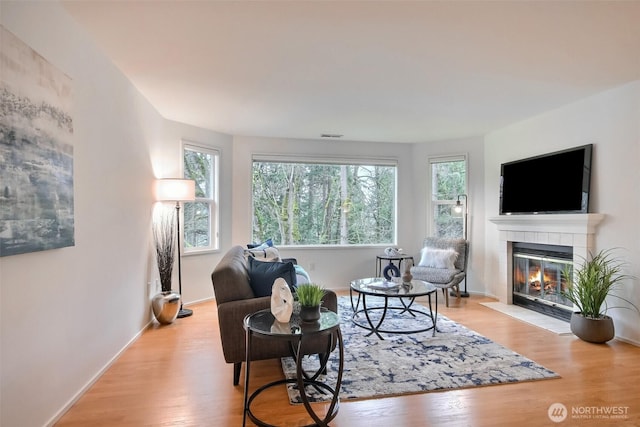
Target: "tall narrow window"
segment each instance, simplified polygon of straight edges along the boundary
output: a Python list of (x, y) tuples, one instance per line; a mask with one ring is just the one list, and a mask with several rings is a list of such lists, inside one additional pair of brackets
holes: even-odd
[(460, 201), (463, 206), (462, 214), (453, 213), (453, 209), (459, 196), (467, 193), (467, 171), (466, 156), (460, 156), (433, 158), (429, 159), (431, 173), (430, 177), (431, 183), (430, 187), (431, 191), (430, 226), (430, 235), (438, 237), (459, 238), (465, 235), (464, 231), (465, 224), (463, 216), (466, 211), (467, 197), (460, 197)]
[(331, 161), (298, 162), (267, 158), (253, 160), (253, 208), (252, 237), (254, 241), (262, 241), (272, 237), (274, 243), (281, 245), (339, 245), (394, 244), (396, 237), (396, 166), (394, 161), (361, 163), (352, 161), (337, 162)]
[(196, 198), (194, 202), (188, 202), (184, 204), (184, 253), (218, 249), (218, 172), (219, 152), (210, 148), (184, 143), (183, 148), (183, 158), (184, 178), (195, 180)]

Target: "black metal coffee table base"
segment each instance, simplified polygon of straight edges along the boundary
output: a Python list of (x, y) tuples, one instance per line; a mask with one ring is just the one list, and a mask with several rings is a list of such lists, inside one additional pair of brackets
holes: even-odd
[[(355, 312), (352, 320), (354, 324), (371, 332), (365, 336), (369, 336), (375, 333), (380, 339), (384, 339), (379, 333), (400, 334), (413, 334), (433, 330), (433, 336), (435, 336), (436, 328), (436, 318), (432, 311), (428, 312), (411, 308), (410, 307), (413, 303), (413, 299), (406, 307), (392, 306), (388, 306), (388, 299), (385, 299), (385, 303), (384, 307), (372, 307), (366, 308), (365, 299), (363, 296), (363, 308)], [(380, 328), (389, 310), (394, 311), (399, 311), (400, 314), (407, 313), (415, 317), (421, 316), (425, 316), (429, 319), (431, 326), (423, 328), (412, 329), (408, 330), (386, 329)], [(375, 311), (382, 311), (380, 318), (376, 320), (371, 318), (370, 313)], [(360, 322), (356, 318), (360, 313), (364, 313), (367, 323)]]
[[(362, 279), (351, 282), (350, 296), (353, 313), (352, 320), (354, 324), (371, 332), (367, 336), (374, 334), (383, 341), (381, 333), (398, 334), (413, 334), (433, 330), (433, 337), (437, 330), (437, 314), (438, 306), (436, 289), (431, 283), (416, 281), (388, 289), (380, 289), (379, 282), (384, 279)], [(417, 319), (426, 317), (430, 320), (424, 328), (404, 329), (393, 329), (383, 328), (383, 323), (389, 311), (399, 312), (399, 314), (407, 314)], [(412, 307), (417, 296), (427, 296), (429, 312)], [(381, 298), (385, 301), (383, 306), (367, 307), (367, 296)], [(389, 299), (397, 299), (402, 305), (389, 305)], [(431, 295), (436, 295), (435, 302), (435, 314), (432, 306)], [(375, 318), (370, 314), (381, 311), (379, 318)], [(366, 323), (358, 318), (363, 313), (366, 319)], [(358, 294), (356, 303), (354, 304), (354, 291)], [(362, 301), (362, 309), (358, 308)]]

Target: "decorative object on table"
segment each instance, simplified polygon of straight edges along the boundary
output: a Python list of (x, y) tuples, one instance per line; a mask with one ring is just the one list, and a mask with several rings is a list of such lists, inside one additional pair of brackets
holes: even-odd
[(403, 275), (402, 278), (403, 283), (409, 283), (413, 280), (413, 276), (411, 273), (411, 267), (414, 265), (408, 261), (410, 260), (405, 260), (405, 270)]
[(293, 297), (289, 286), (283, 278), (276, 278), (272, 287), (271, 302), (271, 312), (278, 322), (285, 323), (289, 322), (293, 311)]
[(390, 261), (387, 265), (383, 270), (383, 276), (386, 280), (391, 281), (393, 277), (394, 278), (399, 277), (401, 276), (400, 272), (397, 266)]
[(384, 252), (386, 256), (394, 257), (397, 256), (402, 255), (402, 250), (401, 248), (393, 247), (389, 247), (385, 248)]
[(161, 286), (161, 292), (155, 295), (152, 299), (152, 310), (155, 317), (160, 324), (171, 324), (176, 318), (180, 308), (180, 294), (176, 293), (172, 291), (172, 275), (175, 256), (175, 234), (173, 224), (173, 211), (159, 211), (153, 226), (153, 234), (156, 252), (156, 258)]
[(576, 336), (585, 341), (595, 343), (604, 343), (614, 338), (615, 334), (613, 319), (604, 313), (610, 308), (621, 308), (619, 307), (607, 307), (606, 297), (615, 297), (627, 303), (631, 307), (638, 309), (633, 303), (626, 299), (612, 293), (625, 281), (634, 278), (622, 272), (626, 263), (614, 256), (612, 249), (598, 251), (595, 255), (591, 254), (590, 259), (584, 259), (580, 266), (572, 271), (566, 269), (563, 273), (563, 278), (568, 286), (560, 293), (579, 309), (572, 314), (570, 324), (571, 330)]
[[(375, 277), (383, 277), (387, 280), (390, 280), (394, 277), (400, 279), (403, 271), (403, 263), (409, 260), (414, 261), (413, 256), (402, 253), (398, 253), (395, 255), (388, 255), (385, 253), (376, 256), (376, 270)], [(388, 251), (386, 252), (390, 253), (392, 252)]]
[[(160, 179), (156, 180), (156, 199), (159, 201), (168, 201), (175, 202), (177, 233), (176, 232), (178, 250), (177, 254), (178, 266), (178, 274), (179, 292), (182, 296), (181, 283), (181, 254), (180, 231), (180, 202), (195, 200), (195, 181), (186, 179), (171, 178), (169, 179)], [(187, 309), (183, 309), (182, 298), (181, 298), (179, 311), (177, 317), (182, 318), (192, 315), (194, 311)]]
[[(394, 264), (390, 259), (388, 264), (383, 270), (383, 277), (387, 280), (392, 280), (393, 277), (400, 277), (401, 275), (399, 268)], [(388, 247), (384, 249), (384, 254), (388, 257), (399, 257), (401, 258), (403, 254), (402, 249), (397, 247)]]
[[(463, 215), (463, 238), (468, 241), (468, 194), (461, 194), (457, 196), (456, 203), (453, 208), (453, 212), (454, 216)], [(460, 297), (466, 298), (470, 296), (467, 290), (467, 280), (465, 275), (464, 282), (464, 290), (460, 292)], [(449, 292), (451, 296), (458, 296), (453, 290)], [(460, 198), (464, 197), (465, 201), (464, 205), (461, 203)]]
[(296, 288), (296, 298), (300, 305), (300, 319), (305, 322), (312, 322), (317, 321), (320, 317), (320, 307), (324, 296), (326, 292), (322, 286), (314, 283), (309, 283), (307, 284), (302, 284)]
[(74, 84), (72, 79), (4, 27), (0, 26), (2, 64), (0, 68), (0, 85), (2, 92), (0, 107), (0, 174), (0, 257), (74, 246), (74, 136), (73, 132)]
[[(372, 335), (368, 337), (351, 320), (353, 313), (348, 296), (338, 297), (341, 330), (344, 341), (344, 370), (340, 392), (341, 402), (356, 399), (377, 398), (455, 389), (513, 384), (518, 382), (559, 378), (558, 374), (523, 356), (439, 314), (438, 323), (439, 333), (433, 338), (429, 332), (408, 335), (400, 334), (390, 335), (383, 341)], [(386, 313), (389, 319), (400, 331), (420, 327), (423, 319), (404, 315), (399, 311)], [(332, 382), (337, 375), (337, 356), (334, 351), (329, 358), (325, 381)], [(296, 366), (292, 357), (286, 357), (281, 360), (285, 378), (295, 378)], [(311, 401), (327, 401), (331, 398), (321, 391), (314, 390), (306, 389)], [(296, 388), (288, 385), (288, 393), (292, 404), (302, 403)], [(305, 358), (303, 367), (312, 369), (319, 363), (316, 355)]]
[(285, 323), (274, 320), (270, 328), (270, 332), (276, 334), (291, 334), (293, 329), (295, 326), (290, 325), (288, 322)]

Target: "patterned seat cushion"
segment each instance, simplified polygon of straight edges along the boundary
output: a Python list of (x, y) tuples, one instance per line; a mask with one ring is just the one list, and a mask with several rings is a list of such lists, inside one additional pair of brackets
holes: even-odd
[(447, 284), (452, 281), (455, 275), (461, 272), (461, 270), (455, 269), (446, 269), (427, 267), (420, 266), (416, 266), (411, 268), (411, 273), (414, 279), (427, 281), (434, 284)]

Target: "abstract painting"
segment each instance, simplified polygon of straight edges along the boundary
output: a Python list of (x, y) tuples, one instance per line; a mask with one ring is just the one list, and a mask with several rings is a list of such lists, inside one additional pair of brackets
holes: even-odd
[(0, 257), (65, 247), (74, 246), (73, 126), (70, 110), (73, 96), (71, 79), (6, 29), (0, 25), (0, 90), (1, 94), (0, 109)]

